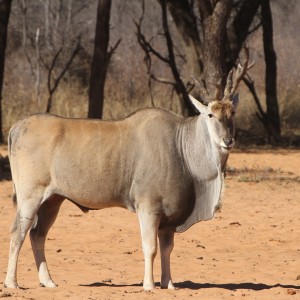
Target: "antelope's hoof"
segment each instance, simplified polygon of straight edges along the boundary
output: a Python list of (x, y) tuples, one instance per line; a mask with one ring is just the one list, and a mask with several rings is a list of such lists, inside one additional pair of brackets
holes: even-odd
[(52, 280), (50, 280), (46, 282), (41, 282), (40, 285), (40, 287), (53, 288), (57, 287), (57, 283), (56, 285)]
[(144, 290), (149, 292), (150, 291), (154, 289), (155, 289), (155, 284), (154, 283), (150, 283), (146, 284), (144, 282), (143, 287)]
[(6, 281), (4, 284), (4, 288), (19, 289), (19, 287), (17, 283), (15, 282), (10, 282)]

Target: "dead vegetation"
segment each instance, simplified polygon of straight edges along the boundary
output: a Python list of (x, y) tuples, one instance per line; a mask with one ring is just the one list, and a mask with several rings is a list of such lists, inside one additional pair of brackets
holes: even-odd
[(259, 166), (238, 168), (230, 167), (230, 165), (227, 169), (227, 179), (231, 179), (235, 180), (239, 182), (249, 182), (258, 183), (264, 181), (275, 181), (281, 183), (286, 183), (291, 182), (300, 183), (300, 177), (292, 172), (287, 172), (280, 169), (274, 169), (271, 167), (260, 168)]
[[(181, 109), (178, 99), (171, 87), (156, 82), (149, 91), (147, 69), (144, 63), (144, 55), (137, 42), (136, 35), (136, 29), (133, 21), (139, 17), (141, 8), (139, 1), (130, 4), (121, 1), (114, 9), (111, 22), (111, 40), (113, 45), (121, 36), (122, 40), (109, 66), (105, 90), (104, 119), (116, 119), (124, 117), (139, 108), (152, 106), (163, 107), (179, 113)], [(17, 37), (9, 40), (7, 55), (3, 100), (4, 136), (7, 137), (9, 129), (13, 123), (31, 114), (46, 111), (48, 92), (45, 82), (46, 74), (41, 65), (40, 74), (39, 101), (36, 95), (36, 79), (32, 71), (32, 67), (24, 55), (24, 50), (21, 45), (22, 37), (22, 25), (17, 1), (14, 5), (15, 10), (11, 17), (10, 34)], [(283, 136), (287, 137), (284, 146), (294, 145), (299, 146), (300, 127), (299, 120), (300, 107), (299, 102), (299, 62), (293, 58), (295, 54), (295, 49), (299, 49), (299, 39), (295, 39), (297, 26), (299, 19), (300, 5), (295, 5), (294, 9), (289, 11), (289, 21), (282, 17), (279, 1), (274, 1), (273, 6), (275, 39), (278, 63), (278, 94)], [(53, 113), (64, 116), (73, 117), (87, 117), (88, 89), (91, 49), (95, 18), (94, 9), (90, 9), (88, 16), (85, 9), (82, 19), (75, 25), (80, 27), (85, 17), (91, 20), (87, 26), (82, 42), (86, 47), (75, 62), (71, 72), (63, 79), (53, 97)], [(264, 128), (256, 117), (257, 109), (252, 96), (241, 84), (239, 110), (237, 116), (237, 125), (239, 129), (239, 139), (245, 144), (266, 144)], [(265, 110), (264, 95), (264, 61), (261, 43), (257, 32), (248, 42), (252, 58), (256, 61), (256, 66), (250, 70), (258, 95), (262, 101), (262, 106)], [(161, 51), (161, 36), (153, 24), (159, 22), (160, 18), (158, 4), (147, 2), (149, 9), (154, 14), (145, 16), (144, 30), (148, 37), (155, 36), (154, 45)], [(152, 66), (161, 78), (170, 78), (170, 72), (155, 60)], [(185, 77), (190, 78), (191, 71), (182, 65), (182, 71)], [(32, 26), (27, 34), (35, 35), (36, 27)], [(35, 12), (28, 11), (28, 18), (36, 16)], [(97, 2), (93, 1), (88, 5), (93, 5)]]

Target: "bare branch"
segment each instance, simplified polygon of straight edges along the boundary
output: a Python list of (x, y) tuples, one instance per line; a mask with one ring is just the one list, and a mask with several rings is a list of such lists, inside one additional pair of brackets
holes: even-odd
[(49, 113), (51, 109), (52, 103), (52, 98), (53, 94), (57, 88), (61, 80), (69, 68), (78, 52), (80, 49), (80, 38), (78, 38), (77, 42), (67, 62), (56, 79), (54, 79), (54, 83), (52, 87), (51, 84), (51, 77), (57, 60), (63, 49), (63, 47), (60, 47), (60, 48), (55, 55), (53, 59), (50, 67), (48, 73), (48, 80), (47, 85), (49, 93), (49, 97), (48, 99), (46, 112)]
[[(137, 28), (137, 34), (138, 42), (144, 51), (145, 52), (154, 54), (154, 55), (162, 61), (168, 64), (170, 63), (169, 59), (160, 54), (150, 43), (150, 42), (146, 40), (145, 36), (142, 34), (141, 29), (141, 23), (138, 23), (135, 20), (134, 22)], [(141, 20), (139, 21), (141, 22)]]
[[(152, 46), (151, 41), (146, 39), (141, 30), (143, 20), (144, 12), (144, 1), (142, 1), (142, 14), (138, 22), (134, 20), (137, 30), (137, 36), (138, 42), (145, 53), (145, 61), (150, 78), (157, 81), (161, 83), (165, 83), (173, 86), (180, 99), (182, 111), (183, 113), (188, 112), (189, 114), (193, 114), (193, 107), (190, 102), (184, 83), (181, 78), (176, 62), (175, 48), (173, 42), (169, 29), (167, 14), (167, 7), (166, 0), (160, 0), (159, 2), (161, 6), (162, 14), (162, 19), (163, 35), (165, 39), (168, 52), (168, 57), (164, 56), (160, 53)], [(154, 75), (151, 69), (151, 55), (153, 55), (165, 63), (169, 66), (172, 72), (174, 79), (174, 83), (168, 80), (162, 80)], [(151, 83), (149, 85), (151, 88)]]
[(150, 78), (160, 83), (166, 84), (168, 85), (172, 85), (173, 87), (177, 84), (175, 82), (171, 82), (171, 81), (165, 78), (155, 76), (154, 74), (150, 74)]
[(194, 108), (191, 104), (185, 85), (182, 80), (177, 67), (176, 60), (174, 52), (174, 46), (172, 38), (170, 32), (168, 23), (167, 12), (166, 0), (159, 1), (162, 9), (162, 24), (167, 46), (168, 51), (169, 63), (174, 79), (176, 83), (175, 87), (176, 93), (180, 96), (182, 109), (183, 113), (187, 108), (189, 114), (192, 114), (194, 112)]
[(166, 63), (166, 64), (170, 64), (170, 59), (165, 57), (159, 53), (151, 44), (152, 39), (153, 41), (153, 37), (151, 37), (147, 42), (147, 40), (143, 33), (141, 29), (145, 11), (145, 4), (143, 0), (142, 2), (142, 13), (140, 19), (139, 17), (139, 22), (138, 22), (134, 20), (134, 22), (137, 28), (137, 33), (136, 33), (138, 40), (138, 42), (144, 51), (147, 58), (148, 60), (149, 58), (151, 62), (150, 54), (152, 54), (162, 61)]
[(119, 45), (121, 41), (121, 38), (119, 39), (118, 40), (114, 46), (112, 46), (109, 52), (110, 53), (112, 53), (109, 55), (112, 55), (115, 50), (116, 50)]
[(241, 80), (243, 79), (248, 70), (254, 66), (255, 62), (252, 62), (249, 66), (249, 48), (247, 47), (245, 47), (245, 57), (246, 55), (245, 61), (242, 66), (240, 63), (237, 68), (236, 75), (235, 80), (234, 78), (233, 86), (231, 92), (231, 97), (235, 93)]
[(248, 31), (247, 36), (249, 36), (256, 31), (262, 26), (262, 21), (259, 22), (259, 23), (255, 25), (252, 29)]
[(155, 107), (154, 99), (152, 91), (152, 79), (149, 75), (148, 80), (148, 86), (150, 94), (151, 103), (152, 107)]
[(78, 16), (81, 12), (89, 6), (89, 2), (87, 1), (81, 1), (80, 5), (81, 3), (80, 8), (79, 6), (76, 10), (76, 7), (72, 8), (73, 12), (72, 13), (71, 20)]
[(107, 65), (110, 61), (111, 57), (118, 47), (121, 41), (121, 37), (120, 40), (119, 38), (114, 46), (111, 46), (111, 47), (107, 54), (108, 55), (107, 58)]
[(255, 102), (258, 110), (257, 115), (262, 122), (264, 123), (263, 120), (265, 119), (266, 115), (266, 114), (263, 109), (261, 105), (260, 100), (256, 92), (253, 79), (248, 75), (248, 76), (243, 77), (243, 81), (246, 85), (253, 96)]
[(74, 48), (69, 58), (69, 59), (65, 65), (62, 71), (59, 75), (55, 81), (55, 85), (54, 85), (53, 89), (56, 89), (60, 81), (63, 77), (66, 72), (69, 68), (78, 52), (80, 48), (80, 39), (78, 39), (77, 43)]
[(55, 66), (57, 60), (59, 56), (63, 49), (63, 47), (61, 46), (54, 56), (51, 64), (49, 68), (48, 74), (48, 78), (47, 85), (49, 93), (50, 94), (52, 93), (51, 80), (52, 73)]

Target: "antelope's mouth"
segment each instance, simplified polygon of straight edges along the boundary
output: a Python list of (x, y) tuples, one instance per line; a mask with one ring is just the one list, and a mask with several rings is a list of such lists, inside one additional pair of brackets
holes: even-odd
[(222, 148), (229, 151), (230, 150), (233, 148), (233, 145), (231, 146), (232, 145), (226, 146), (221, 145)]
[(232, 148), (233, 148), (235, 143), (234, 142), (230, 143), (232, 144), (226, 145), (223, 141), (220, 145), (222, 149), (224, 149), (228, 151), (232, 150)]

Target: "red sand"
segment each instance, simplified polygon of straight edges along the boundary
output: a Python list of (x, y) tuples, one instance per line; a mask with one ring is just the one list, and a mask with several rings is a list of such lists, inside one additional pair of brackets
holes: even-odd
[[(259, 151), (247, 153), (233, 152), (229, 159), (229, 172), (224, 193), (222, 211), (211, 221), (199, 223), (184, 233), (176, 234), (171, 266), (174, 283), (180, 289), (173, 291), (160, 289), (160, 259), (158, 254), (155, 263), (155, 278), (158, 288), (150, 292), (144, 292), (141, 285), (144, 269), (139, 229), (136, 215), (125, 210), (116, 208), (94, 211), (84, 214), (75, 206), (67, 201), (63, 204), (57, 220), (50, 232), (46, 244), (46, 254), (51, 275), (59, 287), (54, 289), (40, 288), (37, 273), (28, 236), (21, 251), (18, 267), (18, 283), (23, 289), (15, 290), (2, 288), (7, 266), (9, 242), (9, 229), (15, 214), (11, 199), (11, 181), (0, 180), (0, 241), (0, 297), (10, 297), (14, 299), (159, 299), (269, 299), (300, 299), (300, 151)], [(247, 167), (251, 172), (241, 172)], [(5, 154), (3, 147), (0, 153)]]

